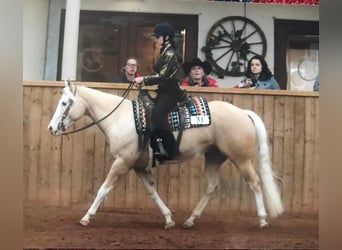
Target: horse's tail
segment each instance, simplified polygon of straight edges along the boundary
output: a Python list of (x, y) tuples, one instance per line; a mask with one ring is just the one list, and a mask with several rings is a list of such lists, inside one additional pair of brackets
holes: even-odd
[(276, 217), (280, 215), (284, 210), (283, 205), (278, 187), (275, 181), (275, 176), (272, 170), (271, 163), (269, 155), (269, 150), (267, 140), (267, 133), (266, 128), (263, 122), (259, 116), (254, 112), (249, 110), (245, 110), (245, 111), (254, 123), (256, 130), (257, 137), (258, 141), (258, 155), (260, 172), (263, 188), (265, 198), (265, 202), (268, 209), (269, 215), (272, 217)]

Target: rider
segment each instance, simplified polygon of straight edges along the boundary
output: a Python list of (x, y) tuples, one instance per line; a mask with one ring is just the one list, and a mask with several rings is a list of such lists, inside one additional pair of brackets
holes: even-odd
[(153, 85), (158, 84), (157, 94), (155, 102), (155, 107), (152, 111), (152, 130), (150, 138), (150, 143), (155, 155), (159, 160), (174, 159), (179, 153), (177, 145), (168, 123), (168, 114), (176, 105), (178, 101), (180, 101), (184, 93), (179, 87), (180, 71), (180, 65), (182, 61), (181, 56), (177, 53), (174, 40), (175, 32), (174, 28), (169, 23), (158, 23), (154, 29), (154, 39), (157, 46), (161, 46), (159, 58), (154, 66), (155, 75), (136, 77), (135, 80), (136, 86)]

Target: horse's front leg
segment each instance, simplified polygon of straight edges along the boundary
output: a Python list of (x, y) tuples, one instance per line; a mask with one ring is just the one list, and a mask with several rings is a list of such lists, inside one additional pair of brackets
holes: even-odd
[(135, 169), (136, 174), (140, 177), (148, 193), (154, 202), (156, 203), (160, 210), (163, 215), (164, 215), (166, 223), (164, 228), (167, 229), (171, 228), (175, 226), (175, 222), (172, 219), (172, 215), (170, 210), (163, 201), (160, 197), (156, 190), (155, 185), (155, 180), (151, 172), (152, 171), (148, 171), (137, 169)]
[(129, 170), (128, 166), (124, 163), (123, 159), (119, 158), (113, 162), (113, 163), (108, 174), (107, 175), (105, 180), (98, 191), (95, 199), (85, 215), (82, 218), (79, 223), (84, 226), (86, 226), (90, 223), (90, 219), (95, 216), (97, 210), (104, 199), (109, 192), (114, 186), (117, 180)]

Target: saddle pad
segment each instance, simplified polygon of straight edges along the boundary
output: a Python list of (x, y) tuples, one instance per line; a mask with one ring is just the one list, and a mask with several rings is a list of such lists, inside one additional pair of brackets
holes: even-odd
[[(178, 105), (175, 109), (168, 113), (168, 119), (170, 127), (172, 131), (177, 131), (181, 129), (180, 123), (181, 119), (182, 115), (184, 120), (183, 127), (184, 129), (203, 126), (207, 126), (211, 124), (211, 119), (209, 107), (207, 101), (204, 97), (193, 97), (190, 101)], [(133, 100), (133, 109), (136, 128), (138, 133), (149, 133), (148, 125), (151, 121), (148, 120), (146, 116), (147, 112), (143, 105), (142, 101), (137, 100)]]

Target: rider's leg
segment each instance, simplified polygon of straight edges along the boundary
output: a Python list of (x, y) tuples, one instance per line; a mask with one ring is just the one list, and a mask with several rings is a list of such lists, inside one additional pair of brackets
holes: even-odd
[(171, 159), (175, 158), (178, 154), (178, 148), (176, 142), (172, 133), (170, 130), (168, 120), (168, 113), (172, 108), (176, 106), (177, 100), (172, 94), (168, 93), (159, 93), (156, 102), (155, 106), (152, 112), (152, 117), (153, 129), (151, 135), (151, 147), (153, 148), (154, 152), (159, 159)]
[(154, 129), (151, 135), (151, 145), (154, 150), (154, 155), (160, 159), (173, 159), (178, 156), (179, 152), (177, 144), (172, 132), (166, 129)]

